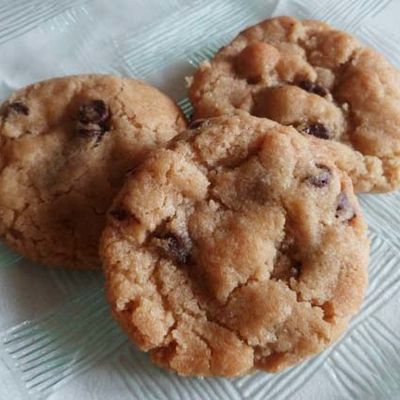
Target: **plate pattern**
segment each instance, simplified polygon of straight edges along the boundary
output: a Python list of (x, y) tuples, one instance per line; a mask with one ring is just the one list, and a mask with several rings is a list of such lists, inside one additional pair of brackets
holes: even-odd
[[(95, 375), (100, 363), (118, 383), (118, 398), (147, 399), (197, 399), (201, 400), (272, 399), (276, 400), (313, 398), (336, 399), (400, 399), (400, 321), (398, 310), (400, 303), (400, 192), (377, 196), (361, 195), (360, 199), (370, 227), (371, 257), (369, 268), (369, 288), (361, 312), (354, 318), (348, 331), (336, 345), (305, 363), (277, 375), (260, 373), (235, 379), (197, 378), (184, 379), (153, 366), (147, 356), (131, 345), (110, 316), (104, 297), (102, 276), (95, 272), (48, 270), (43, 273), (59, 295), (59, 304), (36, 317), (6, 327), (0, 337), (0, 354), (2, 362), (14, 375), (23, 399), (66, 398), (66, 393), (75, 393), (73, 387), (81, 377)], [(379, 49), (400, 67), (400, 29), (381, 28), (382, 17), (392, 9), (393, 1), (359, 0), (339, 1), (317, 0), (253, 0), (246, 2), (231, 0), (194, 1), (168, 0), (158, 7), (159, 15), (133, 29), (128, 24), (114, 35), (105, 30), (88, 29), (98, 23), (97, 16), (107, 9), (107, 2), (90, 0), (10, 1), (0, 1), (0, 47), (7, 55), (11, 44), (21, 45), (35, 37), (48, 37), (57, 63), (54, 70), (45, 71), (46, 75), (85, 72), (104, 72), (141, 77), (163, 86), (170, 79), (179, 83), (177, 90), (167, 91), (178, 100), (183, 111), (189, 116), (191, 112), (190, 102), (182, 95), (185, 91), (183, 78), (202, 62), (208, 59), (244, 27), (270, 15), (291, 14), (304, 18), (319, 18), (355, 33), (365, 42)], [(19, 269), (31, 268), (20, 256), (1, 245), (0, 250), (0, 278), (5, 281)], [(96, 382), (94, 390), (80, 398), (107, 399), (105, 388), (111, 381)], [(13, 75), (0, 79), (0, 94), (3, 98), (15, 87)], [(60, 41), (67, 44), (67, 55), (58, 48)], [(41, 72), (35, 71), (29, 79), (37, 80)], [(147, 7), (149, 2), (136, 0), (138, 6)], [(121, 7), (128, 7), (128, 1), (121, 0)]]

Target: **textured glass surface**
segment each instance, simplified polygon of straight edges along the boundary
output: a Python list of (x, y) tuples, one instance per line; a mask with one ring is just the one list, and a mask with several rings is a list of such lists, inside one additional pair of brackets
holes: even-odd
[[(255, 399), (333, 400), (342, 399), (400, 399), (400, 212), (400, 192), (383, 195), (362, 195), (360, 199), (369, 223), (369, 236), (372, 242), (369, 287), (362, 311), (353, 321), (347, 333), (336, 345), (305, 363), (278, 375), (260, 373), (236, 379), (184, 379), (153, 366), (146, 355), (134, 348), (111, 318), (103, 294), (103, 280), (99, 272), (51, 270), (33, 265), (5, 247), (0, 245), (0, 400), (11, 400), (49, 398), (53, 400), (157, 399)], [(380, 49), (395, 65), (400, 66), (400, 3), (396, 0), (289, 0), (285, 1), (271, 0), (114, 0), (0, 0), (0, 99), (4, 99), (11, 91), (34, 81), (59, 75), (95, 72), (111, 73), (148, 79), (175, 98), (187, 114), (191, 106), (185, 98), (185, 77), (243, 28), (271, 15), (289, 14), (304, 18), (319, 18), (352, 32), (366, 43)]]

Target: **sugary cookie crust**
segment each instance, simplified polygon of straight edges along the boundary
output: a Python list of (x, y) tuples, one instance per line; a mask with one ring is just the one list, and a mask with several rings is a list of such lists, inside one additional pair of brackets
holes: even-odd
[(32, 260), (46, 264), (66, 267), (92, 268), (99, 265), (98, 240), (105, 221), (105, 213), (122, 184), (125, 173), (143, 159), (148, 150), (164, 143), (185, 128), (184, 118), (174, 103), (156, 89), (135, 80), (102, 75), (84, 75), (53, 79), (35, 84), (16, 92), (1, 106), (0, 125), (0, 235), (8, 245)]
[(136, 344), (151, 355), (155, 362), (182, 375), (211, 375), (236, 376), (256, 369), (279, 371), (323, 350), (342, 333), (351, 317), (360, 307), (367, 281), (368, 242), (365, 223), (349, 178), (333, 165), (315, 138), (308, 140), (293, 129), (270, 121), (241, 114), (204, 121), (199, 127), (182, 135), (165, 149), (155, 151), (128, 179), (109, 212), (108, 223), (102, 237), (101, 248), (108, 296), (114, 316)]
[[(292, 125), (302, 133), (316, 136), (328, 142), (337, 165), (350, 173), (356, 191), (371, 191), (384, 192), (400, 187), (400, 73), (381, 55), (372, 49), (364, 47), (357, 39), (322, 22), (308, 20), (300, 21), (290, 17), (279, 17), (265, 21), (242, 32), (228, 45), (220, 50), (211, 62), (204, 63), (193, 76), (190, 87), (190, 98), (194, 107), (194, 119), (216, 116), (231, 113), (240, 108), (256, 116), (268, 118), (286, 125)], [(337, 146), (341, 142), (346, 146)]]

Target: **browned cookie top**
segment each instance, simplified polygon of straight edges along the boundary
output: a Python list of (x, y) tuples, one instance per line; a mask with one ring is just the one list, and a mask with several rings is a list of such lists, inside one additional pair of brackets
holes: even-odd
[(35, 84), (16, 92), (1, 106), (0, 125), (0, 236), (12, 247), (31, 259), (46, 264), (70, 267), (94, 267), (98, 265), (98, 240), (105, 221), (105, 214), (114, 196), (121, 186), (126, 171), (141, 161), (148, 150), (166, 142), (186, 126), (179, 110), (171, 100), (154, 88), (136, 80), (100, 75), (84, 75), (53, 79)]
[(332, 163), (320, 147), (317, 139), (308, 140), (290, 127), (281, 126), (272, 121), (243, 114), (212, 119), (185, 134), (166, 149), (156, 150), (129, 178), (113, 203), (101, 243), (108, 296), (113, 313), (124, 329), (139, 347), (150, 352), (154, 361), (183, 375), (214, 375), (233, 376), (246, 373), (255, 368), (270, 371), (281, 370), (327, 347), (345, 328), (351, 316), (360, 308), (367, 280), (368, 241), (366, 235), (366, 226), (349, 178)]
[[(400, 73), (381, 55), (372, 49), (364, 47), (357, 39), (322, 22), (309, 20), (301, 21), (287, 16), (267, 20), (244, 31), (228, 45), (220, 50), (211, 62), (204, 63), (194, 75), (190, 88), (190, 97), (195, 110), (194, 118), (210, 117), (230, 113), (237, 109), (243, 109), (256, 116), (269, 118), (286, 125), (292, 125), (303, 134), (317, 137), (329, 142), (338, 165), (350, 174), (357, 191), (388, 191), (400, 187)], [(345, 144), (347, 148), (334, 146), (338, 142)]]

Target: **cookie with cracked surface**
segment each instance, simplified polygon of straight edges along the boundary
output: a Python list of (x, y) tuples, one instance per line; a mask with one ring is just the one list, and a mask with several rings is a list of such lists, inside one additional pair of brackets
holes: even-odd
[(257, 116), (272, 119), (282, 124), (291, 125), (305, 135), (312, 135), (326, 142), (338, 166), (348, 172), (352, 179), (356, 191), (371, 192), (386, 192), (400, 187), (400, 73), (381, 55), (373, 49), (364, 47), (357, 39), (322, 22), (307, 20), (302, 21), (289, 17), (279, 17), (264, 21), (243, 31), (228, 45), (220, 50), (211, 61), (201, 65), (190, 81), (190, 98), (194, 107), (194, 119), (210, 117), (231, 113), (238, 108)]
[(308, 140), (292, 128), (244, 114), (206, 120), (196, 129), (187, 131), (166, 148), (154, 151), (127, 181), (113, 203), (100, 246), (106, 279), (107, 294), (113, 314), (130, 337), (142, 349), (149, 352), (155, 362), (182, 375), (211, 375), (236, 376), (258, 369), (269, 371), (279, 371), (323, 350), (342, 333), (351, 317), (358, 311), (366, 288), (369, 244), (366, 234), (366, 225), (347, 175), (336, 167), (321, 149), (317, 139)]
[(136, 80), (103, 75), (83, 75), (52, 79), (37, 83), (16, 92), (1, 106), (0, 127), (0, 234), (6, 243), (30, 259), (44, 264), (75, 268), (91, 268), (99, 266), (98, 241), (105, 222), (105, 216), (114, 196), (121, 187), (126, 171), (141, 161), (149, 150), (168, 141), (186, 126), (183, 116), (173, 101), (156, 89)]

